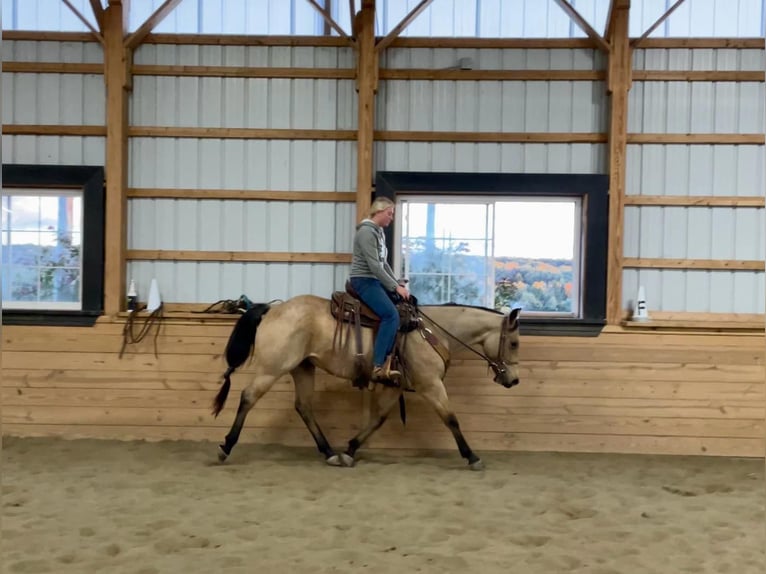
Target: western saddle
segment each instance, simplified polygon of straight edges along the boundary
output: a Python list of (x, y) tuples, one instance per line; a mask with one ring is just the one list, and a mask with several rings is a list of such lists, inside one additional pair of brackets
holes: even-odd
[[(336, 320), (335, 330), (333, 340), (333, 348), (343, 348), (349, 344), (353, 330), (355, 346), (355, 361), (356, 375), (353, 381), (354, 386), (358, 388), (366, 388), (370, 379), (371, 367), (366, 361), (362, 344), (362, 327), (372, 328), (375, 337), (380, 324), (380, 318), (371, 308), (364, 303), (347, 280), (344, 291), (334, 291), (331, 296), (330, 310), (332, 315)], [(391, 359), (391, 369), (400, 370), (403, 375), (401, 383), (384, 383), (393, 386), (400, 386), (406, 390), (411, 390), (406, 374), (402, 370), (402, 347), (404, 339), (402, 335), (419, 327), (416, 303), (405, 301), (400, 301), (395, 304), (399, 313), (399, 326)]]

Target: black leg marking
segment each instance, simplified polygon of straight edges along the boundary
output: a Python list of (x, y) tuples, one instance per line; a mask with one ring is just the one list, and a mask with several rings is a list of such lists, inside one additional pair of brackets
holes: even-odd
[(307, 407), (296, 401), (295, 408), (305, 424), (314, 439), (318, 449), (327, 459), (336, 454), (330, 445), (318, 424), (314, 418), (313, 411), (310, 407)]
[(449, 413), (445, 419), (445, 423), (452, 433), (462, 457), (467, 459), (470, 464), (476, 463), (479, 459), (468, 445), (463, 435), (456, 417), (454, 413)]

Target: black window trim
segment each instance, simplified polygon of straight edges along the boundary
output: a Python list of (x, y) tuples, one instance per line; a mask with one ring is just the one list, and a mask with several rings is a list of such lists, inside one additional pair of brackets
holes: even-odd
[[(396, 201), (397, 194), (408, 193), (423, 195), (456, 195), (513, 196), (582, 197), (582, 227), (585, 234), (582, 258), (583, 263), (581, 280), (582, 316), (577, 318), (521, 316), (522, 335), (556, 335), (597, 336), (606, 324), (606, 299), (608, 235), (608, 176), (603, 174), (537, 173), (476, 173), (377, 171), (373, 197), (383, 196)], [(395, 230), (393, 222), (385, 231), (389, 260), (392, 265)]]
[(83, 199), (82, 310), (2, 309), (2, 325), (92, 326), (103, 312), (104, 258), (104, 225), (105, 213), (104, 166), (2, 164), (3, 195), (14, 188), (28, 188), (81, 189)]

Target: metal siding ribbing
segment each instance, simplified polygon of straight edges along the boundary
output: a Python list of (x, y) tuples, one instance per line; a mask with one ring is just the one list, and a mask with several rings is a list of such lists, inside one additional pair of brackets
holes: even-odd
[[(355, 142), (131, 137), (130, 143), (130, 186), (151, 188), (238, 189), (289, 191), (353, 191), (355, 184)], [(132, 249), (292, 252), (350, 252), (353, 233), (353, 203), (160, 199), (130, 199), (128, 247)], [(168, 77), (135, 76), (131, 112), (131, 125), (295, 129), (350, 129), (356, 124), (353, 80)], [(264, 300), (304, 293), (329, 294), (347, 275), (346, 265), (318, 264), (133, 261), (129, 264), (128, 274), (144, 286), (157, 276), (165, 300), (177, 302), (209, 302), (245, 293), (251, 298)], [(335, 48), (168, 46), (145, 45), (137, 52), (137, 63), (162, 65), (351, 67), (349, 50)]]
[[(762, 260), (766, 257), (766, 228), (762, 208), (627, 206), (625, 213), (625, 255), (629, 257), (687, 259)], [(626, 191), (628, 195), (659, 195), (764, 196), (764, 145), (698, 144), (644, 144), (628, 146)], [(762, 82), (648, 82), (635, 82), (630, 94), (629, 131), (641, 133), (762, 133), (764, 122), (764, 86)], [(644, 285), (650, 309), (676, 311), (743, 313), (764, 312), (764, 272), (745, 271), (669, 270), (629, 269), (624, 272), (623, 297), (626, 306), (633, 303), (639, 285)], [(664, 70), (764, 70), (764, 50), (706, 49), (636, 50), (633, 63), (637, 69)]]
[[(411, 81), (387, 80), (380, 83), (376, 127), (383, 130), (520, 132), (603, 132), (607, 130), (606, 97), (603, 82), (569, 81)], [(390, 142), (377, 142), (376, 147), (376, 170), (510, 172), (551, 172), (604, 173), (606, 169), (606, 146), (602, 144), (522, 144)], [(384, 55), (384, 65), (393, 68), (413, 68), (436, 69), (455, 66), (461, 59), (469, 58), (474, 69), (568, 69), (579, 70), (598, 69), (602, 66), (601, 55), (591, 50), (525, 50), (395, 49)]]
[[(105, 91), (103, 76), (95, 74), (53, 74), (3, 73), (2, 89), (2, 124), (97, 125), (105, 125)], [(4, 134), (2, 140), (2, 155), (4, 163), (60, 164), (75, 165), (103, 165), (105, 160), (105, 137), (48, 136), (16, 136)], [(4, 61), (37, 62), (98, 63), (103, 62), (103, 53), (100, 45), (78, 42), (6, 41), (1, 43)]]

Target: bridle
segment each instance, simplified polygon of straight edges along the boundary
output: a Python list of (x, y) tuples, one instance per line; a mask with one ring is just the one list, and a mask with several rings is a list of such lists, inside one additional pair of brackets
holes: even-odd
[(448, 336), (456, 341), (473, 353), (482, 358), (494, 372), (494, 381), (500, 383), (501, 377), (504, 377), (507, 373), (509, 365), (514, 366), (519, 365), (518, 361), (508, 361), (504, 358), (505, 344), (508, 336), (514, 329), (509, 315), (505, 315), (501, 324), (501, 331), (498, 345), (497, 360), (493, 360), (486, 355), (468, 345), (450, 332), (423, 312), (422, 309), (418, 309), (418, 313), (420, 314), (437, 327)]

